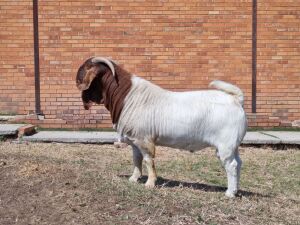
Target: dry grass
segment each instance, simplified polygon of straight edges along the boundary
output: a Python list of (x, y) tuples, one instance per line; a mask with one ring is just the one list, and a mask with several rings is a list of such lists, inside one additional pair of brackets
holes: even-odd
[[(142, 184), (132, 184), (126, 181), (132, 170), (130, 148), (117, 149), (109, 145), (90, 145), (50, 143), (44, 144), (0, 142), (0, 224), (74, 224), (78, 225), (87, 224), (194, 224), (299, 224), (299, 206), (300, 186), (299, 182), (300, 168), (300, 151), (295, 149), (288, 149), (284, 151), (275, 151), (269, 148), (242, 147), (240, 152), (244, 163), (242, 173), (241, 191), (236, 199), (229, 199), (224, 196), (226, 177), (212, 149), (207, 149), (196, 153), (192, 153), (166, 148), (157, 148), (157, 166), (159, 177), (157, 188), (150, 190), (144, 188)], [(140, 183), (145, 182), (145, 176)]]

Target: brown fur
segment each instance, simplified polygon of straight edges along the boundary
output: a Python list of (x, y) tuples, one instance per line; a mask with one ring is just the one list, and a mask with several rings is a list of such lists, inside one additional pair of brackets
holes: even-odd
[(104, 105), (110, 112), (113, 124), (117, 123), (122, 110), (124, 105), (124, 100), (129, 91), (131, 87), (131, 74), (126, 71), (114, 63), (115, 71), (115, 76), (114, 78), (111, 71), (104, 63), (92, 63), (90, 58), (79, 68), (77, 75), (76, 80), (77, 87), (82, 90), (82, 98), (85, 110), (91, 108), (91, 103), (99, 104), (104, 103)]

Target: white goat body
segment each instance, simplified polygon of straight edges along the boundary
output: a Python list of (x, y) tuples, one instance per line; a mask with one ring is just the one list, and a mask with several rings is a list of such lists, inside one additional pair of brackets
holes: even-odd
[(139, 77), (133, 76), (131, 89), (125, 99), (123, 109), (116, 127), (120, 135), (124, 137), (133, 148), (133, 159), (135, 167), (130, 180), (136, 182), (142, 171), (141, 162), (143, 158), (146, 163), (148, 171), (148, 178), (146, 186), (151, 187), (155, 186), (156, 174), (153, 158), (155, 157), (155, 149), (154, 145), (166, 146), (194, 151), (209, 146), (214, 146), (217, 150), (217, 154), (226, 170), (228, 182), (228, 188), (226, 192), (226, 196), (231, 197), (235, 196), (239, 187), (240, 171), (242, 162), (238, 153), (238, 148), (246, 132), (247, 126), (247, 122), (245, 113), (243, 109), (243, 95), (241, 90), (237, 87), (228, 83), (220, 81), (214, 81), (209, 85), (219, 90), (213, 90), (182, 92), (174, 92), (163, 89)]
[(230, 84), (220, 81), (215, 81), (211, 83), (217, 88), (221, 90), (226, 85), (226, 91), (230, 90), (231, 95), (223, 91), (213, 90), (181, 92), (174, 92), (163, 89), (139, 77), (132, 76), (132, 87), (125, 100), (123, 109), (117, 125), (117, 130), (122, 136), (126, 136), (130, 139), (142, 139), (146, 137), (152, 139), (154, 144), (195, 151), (207, 146), (215, 146), (217, 148), (225, 143), (231, 148), (236, 148), (240, 143), (246, 131), (246, 119), (244, 111), (242, 107), (243, 101), (241, 98), (242, 92), (236, 87)]

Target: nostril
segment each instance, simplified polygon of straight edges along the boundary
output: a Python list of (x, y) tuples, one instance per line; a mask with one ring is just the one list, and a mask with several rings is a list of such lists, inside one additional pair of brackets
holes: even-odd
[(82, 91), (89, 89), (88, 88), (88, 86), (86, 84), (82, 83), (81, 84), (77, 84), (77, 88)]

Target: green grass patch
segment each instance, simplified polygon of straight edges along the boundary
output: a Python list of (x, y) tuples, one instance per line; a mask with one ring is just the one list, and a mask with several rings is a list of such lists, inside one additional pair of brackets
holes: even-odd
[(13, 116), (18, 115), (14, 112), (1, 112), (0, 110), (0, 116)]
[(300, 127), (274, 127), (270, 128), (256, 127), (251, 127), (250, 129), (249, 127), (247, 131), (251, 131), (249, 132), (254, 131), (289, 131), (300, 132)]

